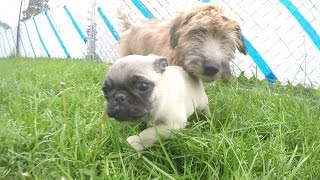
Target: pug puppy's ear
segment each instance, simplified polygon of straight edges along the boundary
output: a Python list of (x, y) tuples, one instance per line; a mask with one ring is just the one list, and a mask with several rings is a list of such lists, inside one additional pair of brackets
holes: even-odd
[(165, 69), (168, 65), (168, 61), (165, 57), (157, 56), (153, 56), (155, 57), (154, 66), (154, 70), (158, 73), (162, 73), (166, 70)]

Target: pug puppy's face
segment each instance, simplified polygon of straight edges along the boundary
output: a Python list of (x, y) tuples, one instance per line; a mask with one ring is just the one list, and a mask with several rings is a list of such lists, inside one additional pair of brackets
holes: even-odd
[[(148, 114), (153, 108), (152, 104), (152, 94), (156, 85), (156, 80), (160, 73), (160, 69), (165, 67), (156, 67), (161, 60), (156, 60), (156, 58), (151, 56), (142, 56), (133, 55), (124, 57), (117, 60), (111, 67), (108, 72), (102, 88), (105, 97), (108, 102), (106, 110), (108, 116), (113, 118), (119, 121), (131, 121), (138, 120), (142, 118)], [(166, 60), (160, 65), (165, 66)]]
[(152, 102), (150, 101), (150, 97), (154, 87), (154, 83), (146, 78), (137, 74), (130, 77), (123, 82), (119, 83), (115, 82), (109, 77), (105, 82), (103, 88), (104, 95), (108, 102), (107, 111), (108, 116), (120, 121), (129, 121), (141, 119), (143, 117), (152, 109)]

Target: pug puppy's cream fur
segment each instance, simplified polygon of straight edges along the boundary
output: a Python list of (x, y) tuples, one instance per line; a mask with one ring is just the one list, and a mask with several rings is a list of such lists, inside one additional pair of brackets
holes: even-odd
[(151, 146), (158, 141), (158, 136), (165, 139), (169, 138), (172, 130), (184, 129), (187, 124), (188, 117), (193, 114), (195, 110), (203, 111), (207, 118), (211, 116), (208, 105), (208, 98), (204, 90), (203, 84), (201, 80), (189, 75), (181, 66), (168, 66), (167, 58), (153, 55), (144, 56), (140, 55), (130, 55), (119, 59), (112, 65), (107, 73), (103, 88), (104, 95), (108, 102), (106, 110), (109, 117), (114, 118), (119, 121), (136, 121), (141, 119), (149, 124), (149, 128), (143, 130), (140, 134), (131, 136), (127, 138), (127, 142), (137, 151), (141, 151), (146, 148)]

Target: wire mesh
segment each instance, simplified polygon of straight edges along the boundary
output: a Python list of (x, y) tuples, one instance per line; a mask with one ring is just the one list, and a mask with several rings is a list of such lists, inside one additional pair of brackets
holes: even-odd
[[(274, 76), (282, 83), (300, 84), (316, 88), (320, 87), (320, 1), (314, 0), (282, 0), (278, 1), (270, 0), (263, 0), (259, 1), (251, 0), (244, 1), (238, 0), (217, 0), (211, 2), (220, 4), (230, 11), (234, 17), (239, 23), (244, 36), (250, 45), (251, 50), (247, 56), (238, 53), (232, 63), (233, 72), (236, 76), (243, 72), (247, 77), (256, 76), (261, 79), (267, 79), (256, 61), (257, 56), (267, 64)], [(169, 20), (173, 18), (176, 12), (184, 10), (203, 2), (196, 0), (182, 0), (178, 1), (160, 0), (121, 0), (117, 1), (85, 0), (81, 3), (64, 3), (46, 13), (42, 13), (27, 21), (22, 23), (20, 28), (19, 55), (29, 57), (52, 57), (67, 58), (66, 51), (70, 54), (71, 58), (93, 58), (108, 62), (114, 62), (118, 56), (118, 43), (120, 32), (116, 13), (118, 9), (129, 15), (134, 22), (150, 19), (149, 15), (159, 20)], [(7, 57), (16, 53), (17, 27), (6, 30), (0, 30), (0, 57)], [(52, 26), (48, 21), (52, 20)]]

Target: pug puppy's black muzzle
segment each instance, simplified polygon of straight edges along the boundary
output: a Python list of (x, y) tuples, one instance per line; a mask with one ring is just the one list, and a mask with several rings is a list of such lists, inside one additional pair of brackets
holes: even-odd
[(131, 96), (124, 93), (119, 93), (109, 100), (107, 108), (107, 115), (121, 122), (122, 121), (133, 121), (138, 120), (144, 117), (148, 112), (146, 109), (133, 102), (129, 96)]

